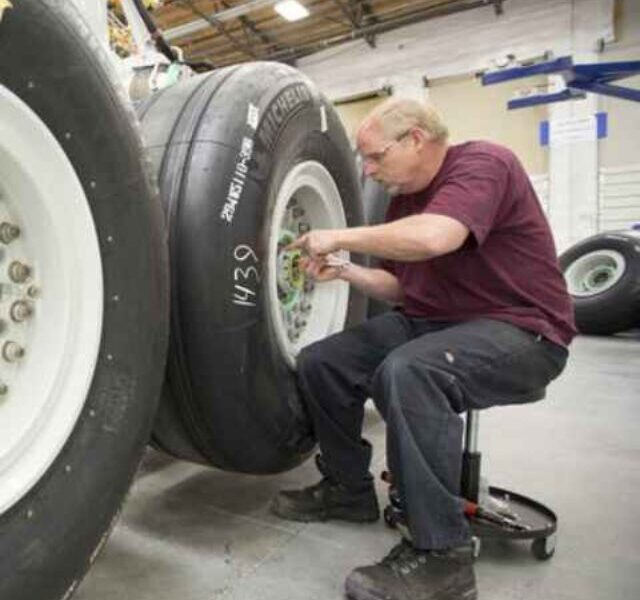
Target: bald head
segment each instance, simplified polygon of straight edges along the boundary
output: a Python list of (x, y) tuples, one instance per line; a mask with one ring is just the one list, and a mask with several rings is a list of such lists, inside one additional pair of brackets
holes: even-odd
[(371, 111), (363, 121), (358, 131), (370, 129), (377, 130), (385, 139), (394, 140), (404, 135), (414, 127), (425, 132), (430, 140), (434, 142), (446, 142), (448, 135), (448, 129), (433, 106), (412, 99), (396, 98), (389, 98)]

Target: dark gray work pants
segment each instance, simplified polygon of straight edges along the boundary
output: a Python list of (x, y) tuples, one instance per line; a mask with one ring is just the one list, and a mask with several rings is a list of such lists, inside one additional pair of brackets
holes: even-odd
[(418, 548), (437, 549), (465, 543), (470, 539), (469, 528), (463, 513), (463, 502), (459, 496), (462, 449), (463, 422), (459, 414), (469, 409), (526, 402), (532, 391), (543, 388), (563, 370), (568, 354), (567, 350), (535, 334), (504, 322), (482, 319), (452, 324), (407, 317), (398, 311), (392, 311), (304, 348), (298, 359), (298, 381), (307, 406), (327, 469), (335, 479), (355, 489), (370, 481), (371, 445), (362, 438), (363, 405), (370, 396), (387, 424), (387, 464), (404, 505), (413, 542)]

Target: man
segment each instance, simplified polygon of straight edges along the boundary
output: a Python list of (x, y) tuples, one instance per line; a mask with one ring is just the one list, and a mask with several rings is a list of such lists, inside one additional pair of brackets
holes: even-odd
[[(272, 511), (284, 518), (308, 521), (334, 518), (360, 522), (377, 520), (379, 512), (370, 469), (371, 445), (361, 437), (364, 401), (370, 396), (387, 423), (387, 462), (406, 515), (410, 538), (401, 542), (380, 564), (354, 570), (346, 580), (347, 595), (355, 600), (472, 599), (477, 598), (470, 533), (459, 492), (463, 424), (459, 414), (467, 410), (529, 401), (533, 391), (543, 388), (563, 370), (574, 330), (571, 304), (557, 261), (552, 235), (526, 173), (513, 153), (495, 144), (480, 141), (451, 146), (447, 142), (447, 129), (434, 111), (414, 101), (391, 99), (372, 112), (358, 129), (357, 142), (366, 174), (385, 185), (394, 197), (385, 224), (337, 230), (314, 230), (292, 244), (306, 252), (305, 271), (320, 282), (340, 278), (374, 297), (392, 302), (397, 308), (356, 327), (304, 348), (298, 359), (298, 379), (322, 453), (317, 463), (324, 478), (316, 485), (297, 491), (282, 491), (274, 500)], [(381, 259), (381, 268), (337, 267), (330, 254), (340, 250), (373, 255)]]

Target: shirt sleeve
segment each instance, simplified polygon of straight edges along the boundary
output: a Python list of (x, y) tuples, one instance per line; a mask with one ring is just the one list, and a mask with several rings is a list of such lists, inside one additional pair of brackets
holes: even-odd
[(487, 154), (470, 157), (462, 164), (453, 169), (431, 200), (423, 210), (423, 214), (434, 214), (447, 216), (460, 222), (470, 229), (478, 246), (482, 245), (495, 224), (496, 216), (506, 193), (509, 174), (509, 168), (502, 160)]

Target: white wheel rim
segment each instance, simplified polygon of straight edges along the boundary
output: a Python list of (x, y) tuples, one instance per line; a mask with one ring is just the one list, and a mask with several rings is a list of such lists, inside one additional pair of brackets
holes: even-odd
[(342, 330), (346, 321), (349, 297), (349, 285), (343, 281), (333, 281), (314, 284), (306, 280), (304, 288), (296, 298), (295, 293), (283, 300), (283, 282), (288, 279), (283, 276), (283, 264), (277, 243), (289, 232), (297, 236), (307, 228), (316, 229), (345, 228), (347, 224), (340, 194), (332, 177), (324, 166), (314, 160), (297, 164), (288, 174), (278, 192), (269, 234), (268, 286), (269, 294), (269, 311), (279, 349), (289, 365), (295, 368), (295, 359), (304, 346)]
[(625, 272), (626, 264), (624, 256), (615, 250), (598, 250), (583, 255), (568, 266), (564, 273), (570, 295), (577, 297), (588, 297), (600, 294), (616, 285)]
[[(60, 145), (37, 115), (11, 91), (0, 85), (0, 222), (19, 226), (20, 236), (8, 243), (0, 243), (0, 317), (4, 325), (0, 334), (0, 385), (7, 386), (0, 398), (0, 515), (20, 500), (39, 480), (56, 458), (70, 435), (84, 404), (94, 373), (101, 337), (103, 306), (102, 266), (97, 236), (84, 192), (75, 172)], [(33, 313), (17, 323), (8, 316), (16, 300), (25, 302)], [(10, 279), (8, 268), (16, 260), (32, 270), (25, 281)], [(24, 355), (10, 363), (2, 351), (9, 340), (24, 349)]]

